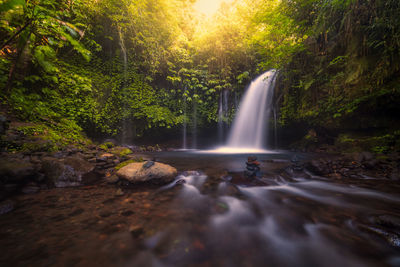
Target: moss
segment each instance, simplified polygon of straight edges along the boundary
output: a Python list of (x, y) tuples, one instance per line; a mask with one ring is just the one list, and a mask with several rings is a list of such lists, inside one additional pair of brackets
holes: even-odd
[(343, 151), (350, 152), (371, 151), (378, 154), (387, 153), (391, 151), (396, 149), (396, 140), (397, 138), (395, 133), (393, 134), (389, 134), (373, 136), (360, 136), (348, 134), (342, 134), (338, 136), (335, 143), (338, 148)]
[(100, 145), (99, 144), (99, 148), (100, 148), (106, 151), (109, 149), (114, 147), (115, 145), (111, 142), (106, 142), (104, 143)]
[(111, 149), (110, 148), (109, 152), (116, 155), (120, 157), (124, 157), (128, 155), (134, 153), (129, 148), (123, 147), (115, 147)]
[(100, 143), (99, 148), (103, 150), (108, 151), (108, 148), (105, 144), (101, 144)]
[(145, 161), (140, 157), (138, 158), (137, 158), (129, 160), (122, 162), (115, 167), (114, 169), (117, 171), (122, 168), (128, 165), (129, 164), (134, 163), (141, 162)]
[(14, 148), (17, 151), (33, 152), (36, 151), (56, 151), (64, 149), (70, 145), (82, 148), (91, 143), (92, 142), (82, 134), (82, 129), (74, 123), (64, 119), (57, 123), (49, 121), (50, 126), (46, 123), (32, 123), (28, 125), (20, 126), (12, 130), (21, 136), (21, 140), (16, 141)]

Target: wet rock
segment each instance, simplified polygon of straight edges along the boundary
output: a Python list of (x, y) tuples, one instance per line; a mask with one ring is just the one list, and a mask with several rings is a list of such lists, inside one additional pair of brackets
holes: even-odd
[(105, 169), (107, 169), (115, 167), (115, 164), (111, 163), (107, 164), (102, 167)]
[(15, 203), (13, 201), (9, 200), (5, 200), (5, 201), (0, 202), (0, 215), (2, 215), (12, 211), (15, 207)]
[(82, 180), (82, 176), (90, 172), (94, 169), (94, 166), (85, 160), (81, 158), (77, 157), (68, 157), (62, 160), (54, 158), (46, 157), (42, 162), (42, 169), (46, 176), (49, 183), (57, 187), (64, 187), (77, 186), (81, 185)]
[(115, 195), (118, 196), (123, 196), (124, 195), (124, 191), (123, 193), (122, 189), (119, 188), (116, 192)]
[(224, 175), (220, 177), (222, 178), (221, 179), (227, 182), (229, 182), (234, 178), (230, 175)]
[(132, 237), (135, 238), (137, 238), (141, 236), (144, 232), (144, 230), (142, 226), (136, 225), (131, 225), (129, 228), (129, 232), (130, 232)]
[(389, 215), (380, 215), (382, 216), (377, 216), (379, 217), (375, 220), (376, 222), (377, 223), (383, 226), (391, 227), (393, 228), (400, 229), (400, 218), (395, 216)]
[(375, 159), (370, 159), (372, 160), (369, 160), (363, 163), (364, 167), (367, 169), (372, 169), (376, 167), (378, 163), (379, 162)]
[(147, 162), (143, 164), (143, 168), (147, 169), (153, 166), (154, 165), (154, 161), (147, 161)]
[(95, 171), (91, 171), (82, 175), (81, 183), (84, 185), (90, 185), (94, 184), (100, 180), (101, 180), (102, 175)]
[(198, 171), (186, 171), (182, 173), (182, 175), (187, 176), (198, 176), (202, 174)]
[(105, 218), (110, 216), (113, 214), (109, 211), (101, 211), (99, 214), (99, 216)]
[(126, 217), (130, 216), (134, 214), (134, 212), (130, 210), (125, 210), (127, 211), (122, 211), (121, 214), (122, 216), (126, 216)]
[(84, 211), (85, 210), (81, 208), (77, 208), (79, 209), (76, 209), (69, 214), (68, 216), (70, 217), (79, 215), (83, 213)]
[(361, 163), (365, 161), (369, 161), (373, 159), (374, 159), (374, 155), (370, 152), (369, 152), (363, 151), (365, 152), (361, 152), (356, 155), (355, 160)]
[(395, 247), (400, 247), (400, 236), (396, 233), (379, 228), (371, 226), (364, 226), (363, 228), (366, 230), (375, 234), (386, 240), (389, 244)]
[(400, 180), (400, 171), (399, 169), (396, 169), (392, 170), (392, 171), (389, 176), (389, 179), (394, 180)]
[(238, 195), (240, 194), (240, 190), (234, 185), (229, 183), (224, 183), (226, 182), (222, 183), (218, 186), (218, 192), (223, 195), (228, 195), (233, 196)]
[(20, 190), (25, 194), (34, 194), (38, 192), (39, 192), (40, 188), (39, 186), (34, 183), (30, 183), (26, 185)]
[(15, 158), (10, 158), (6, 159), (0, 159), (0, 179), (4, 182), (11, 183), (21, 183), (26, 179), (31, 177), (35, 175), (36, 171), (37, 171), (34, 165), (27, 161)]
[(187, 182), (183, 179), (179, 179), (178, 182), (177, 180), (175, 184), (177, 185), (181, 185), (186, 183)]
[(116, 156), (113, 154), (109, 153), (105, 153), (103, 154), (99, 157), (109, 159), (109, 158), (113, 158)]
[(174, 180), (174, 179), (177, 174), (177, 170), (173, 167), (169, 165), (161, 163), (156, 162), (151, 166), (145, 169), (144, 165), (148, 162), (142, 162), (138, 163), (131, 163), (126, 166), (121, 168), (117, 173), (118, 177), (126, 180), (132, 183), (145, 182), (169, 183)]
[(324, 165), (321, 161), (317, 160), (313, 160), (307, 164), (306, 167), (308, 170), (317, 175), (323, 175), (328, 173), (325, 166)]
[(116, 175), (112, 175), (108, 176), (105, 178), (106, 182), (110, 184), (114, 184), (118, 182), (119, 181), (119, 177)]
[[(92, 163), (96, 163), (97, 159), (98, 158), (90, 158), (89, 157), (88, 162)], [(90, 155), (90, 157), (91, 157), (91, 156)]]

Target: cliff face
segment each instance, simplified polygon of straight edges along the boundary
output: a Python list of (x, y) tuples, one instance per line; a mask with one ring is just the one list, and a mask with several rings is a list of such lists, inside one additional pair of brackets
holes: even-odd
[[(289, 132), (297, 136), (291, 139), (298, 139), (307, 134), (309, 139), (314, 139), (307, 132), (312, 128), (318, 140), (333, 144), (340, 143), (344, 140), (362, 140), (363, 145), (354, 145), (378, 151), (392, 150), (398, 147), (400, 102), (400, 57), (399, 28), (394, 26), (400, 25), (400, 19), (392, 13), (399, 10), (399, 3), (392, 1), (385, 3), (366, 1), (362, 4), (357, 1), (350, 1), (348, 5), (341, 7), (330, 4), (330, 13), (321, 6), (319, 16), (313, 20), (308, 28), (309, 36), (304, 42), (304, 47), (294, 55), (289, 63), (281, 70), (281, 74), (276, 91), (276, 105), (280, 107), (279, 120), (283, 132)], [(370, 139), (373, 144), (365, 145), (365, 139)], [(392, 9), (388, 11), (385, 5), (389, 5)], [(371, 3), (375, 9), (367, 8)], [(376, 145), (376, 138), (380, 144)]]

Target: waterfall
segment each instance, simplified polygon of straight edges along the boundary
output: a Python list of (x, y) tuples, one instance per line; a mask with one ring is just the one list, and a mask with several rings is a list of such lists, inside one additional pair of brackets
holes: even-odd
[(196, 149), (197, 147), (197, 100), (193, 97), (192, 101), (193, 105), (193, 116), (192, 133), (192, 149)]
[(229, 96), (229, 92), (228, 90), (224, 90), (223, 93), (223, 114), (224, 118), (223, 127), (224, 133), (225, 131), (225, 129), (229, 127), (228, 126), (227, 120), (229, 113), (228, 115), (229, 101), (228, 103)]
[(228, 148), (249, 149), (261, 150), (265, 148), (265, 140), (268, 139), (268, 123), (272, 106), (273, 88), (275, 84), (276, 70), (271, 70), (256, 78), (249, 86), (239, 106), (239, 109), (230, 132), (227, 144)]
[(227, 121), (229, 104), (228, 100), (229, 98), (229, 91), (227, 90), (223, 90), (225, 91), (221, 91), (220, 96), (219, 102), (218, 117), (218, 131), (219, 143), (223, 143), (226, 128), (227, 128)]
[[(119, 28), (118, 33), (119, 31), (119, 36), (120, 42), (119, 42), (121, 50), (123, 61), (123, 78), (122, 89), (126, 88), (127, 84), (127, 64), (128, 62), (126, 49), (121, 29)], [(129, 142), (133, 137), (133, 135), (130, 123), (129, 122), (129, 118), (123, 118), (122, 125), (122, 142), (126, 144), (131, 143)], [(126, 109), (126, 104), (124, 104), (123, 109)]]
[(220, 143), (224, 142), (223, 141), (223, 134), (224, 136), (223, 127), (223, 95), (221, 91), (219, 101), (218, 118), (218, 138)]
[(184, 111), (183, 128), (183, 142), (182, 147), (183, 149), (187, 149), (187, 119), (186, 115), (187, 111), (187, 105), (186, 92), (186, 88), (184, 89), (183, 100), (184, 106), (183, 113)]

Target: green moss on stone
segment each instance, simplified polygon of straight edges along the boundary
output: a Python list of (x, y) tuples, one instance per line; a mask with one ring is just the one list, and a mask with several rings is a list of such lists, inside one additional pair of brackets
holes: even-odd
[(110, 148), (109, 152), (120, 157), (124, 157), (128, 155), (134, 153), (129, 148), (123, 147), (115, 147), (111, 149)]
[(137, 158), (129, 160), (122, 162), (115, 167), (114, 169), (117, 171), (122, 168), (132, 163), (143, 162), (144, 160), (140, 157), (138, 158)]

